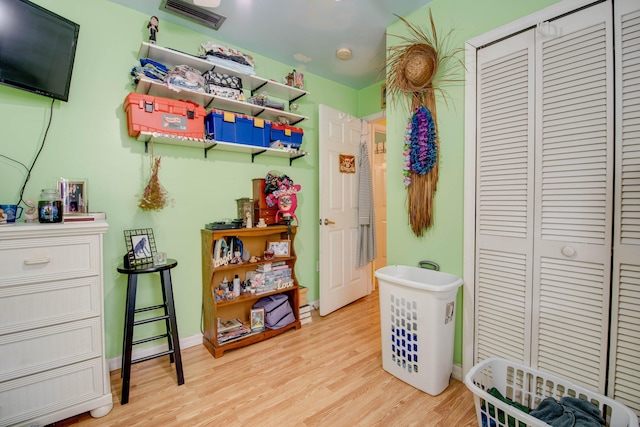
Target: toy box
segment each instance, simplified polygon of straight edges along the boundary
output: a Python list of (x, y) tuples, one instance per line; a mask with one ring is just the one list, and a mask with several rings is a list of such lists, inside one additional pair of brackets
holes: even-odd
[(270, 143), (270, 136), (272, 125), (270, 121), (249, 116), (237, 115), (236, 122), (236, 142), (242, 144), (251, 145), (261, 147), (269, 147)]
[(236, 114), (234, 113), (218, 110), (211, 110), (206, 116), (204, 121), (205, 127), (205, 131), (207, 138), (222, 142), (236, 142)]
[(201, 105), (188, 101), (182, 101), (136, 93), (131, 93), (126, 97), (123, 107), (127, 115), (128, 135), (137, 138), (141, 132), (148, 132), (175, 135), (199, 139), (204, 137), (204, 119), (206, 111)]
[(300, 148), (302, 141), (303, 133), (303, 129), (287, 125), (283, 125), (273, 124), (271, 128), (271, 141), (280, 141), (284, 146), (289, 145), (294, 148)]

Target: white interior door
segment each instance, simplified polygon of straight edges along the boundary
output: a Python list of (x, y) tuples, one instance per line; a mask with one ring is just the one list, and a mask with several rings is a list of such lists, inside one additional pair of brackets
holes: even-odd
[(358, 172), (357, 167), (355, 173), (340, 172), (340, 156), (352, 156), (357, 166), (361, 132), (361, 120), (324, 105), (319, 105), (319, 160), (320, 254), (319, 266), (320, 292), (320, 315), (326, 315), (366, 295), (370, 289), (369, 271), (368, 267), (356, 268), (358, 228)]

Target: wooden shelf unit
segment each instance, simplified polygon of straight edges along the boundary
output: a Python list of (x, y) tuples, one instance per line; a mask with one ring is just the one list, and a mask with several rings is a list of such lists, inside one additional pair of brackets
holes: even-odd
[[(297, 329), (301, 328), (299, 313), (299, 284), (295, 275), (295, 263), (296, 259), (294, 243), (297, 226), (276, 225), (263, 228), (215, 230), (201, 230), (202, 252), (202, 285), (203, 313), (203, 343), (212, 355), (217, 358), (222, 356), (226, 350), (238, 348), (271, 338), (291, 329)], [(262, 297), (276, 294), (286, 294), (294, 312), (296, 320), (283, 328), (275, 330), (266, 329), (260, 332), (246, 336), (237, 340), (221, 344), (218, 344), (217, 319), (227, 320), (237, 318), (248, 324), (250, 311), (254, 303)], [(230, 282), (236, 273), (243, 282), (247, 272), (257, 269), (258, 265), (277, 261), (285, 261), (290, 268), (294, 286), (283, 289), (257, 294), (242, 294), (233, 300), (215, 301), (214, 290), (223, 280), (225, 275)], [(243, 244), (243, 248), (249, 250), (250, 254), (262, 258), (268, 241), (290, 240), (290, 257), (277, 257), (270, 261), (263, 261), (256, 263), (231, 264), (214, 268), (214, 249), (216, 241), (221, 238), (234, 237), (239, 237)]]

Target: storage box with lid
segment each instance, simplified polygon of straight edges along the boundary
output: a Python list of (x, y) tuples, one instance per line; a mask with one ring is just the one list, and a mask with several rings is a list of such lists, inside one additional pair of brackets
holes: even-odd
[(207, 114), (204, 121), (205, 130), (207, 138), (222, 142), (236, 142), (236, 113), (213, 109)]
[(302, 138), (304, 133), (303, 129), (292, 126), (286, 125), (280, 125), (274, 123), (271, 128), (271, 141), (280, 141), (284, 145), (289, 145), (294, 148), (300, 148), (302, 143)]
[(201, 105), (188, 101), (179, 101), (171, 99), (136, 93), (131, 93), (126, 97), (123, 107), (127, 116), (128, 135), (137, 138), (141, 132), (175, 135), (198, 139), (204, 139), (204, 118), (207, 112)]
[(213, 110), (205, 117), (205, 129), (207, 137), (214, 140), (222, 142), (228, 142), (261, 147), (269, 147), (270, 142), (271, 122), (267, 120), (220, 110)]
[(269, 147), (270, 143), (270, 136), (272, 124), (269, 120), (248, 116), (240, 115), (236, 115), (236, 142), (242, 144), (251, 145), (261, 147)]

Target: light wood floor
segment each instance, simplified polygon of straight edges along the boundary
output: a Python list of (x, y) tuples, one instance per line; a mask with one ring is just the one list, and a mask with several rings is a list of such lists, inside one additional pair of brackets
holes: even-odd
[(472, 393), (459, 381), (453, 380), (449, 387), (437, 397), (433, 397), (403, 382), (382, 369), (379, 323), (378, 295), (375, 293), (325, 317), (314, 316), (313, 322), (266, 341), (226, 353), (217, 360), (201, 345), (182, 350), (185, 384), (177, 387), (175, 369), (165, 357), (133, 365), (129, 404), (120, 405), (121, 384), (120, 371), (111, 372), (111, 384), (115, 407), (106, 417), (95, 419), (86, 414), (55, 424), (59, 426), (241, 426), (431, 426), (455, 427), (477, 426)]

